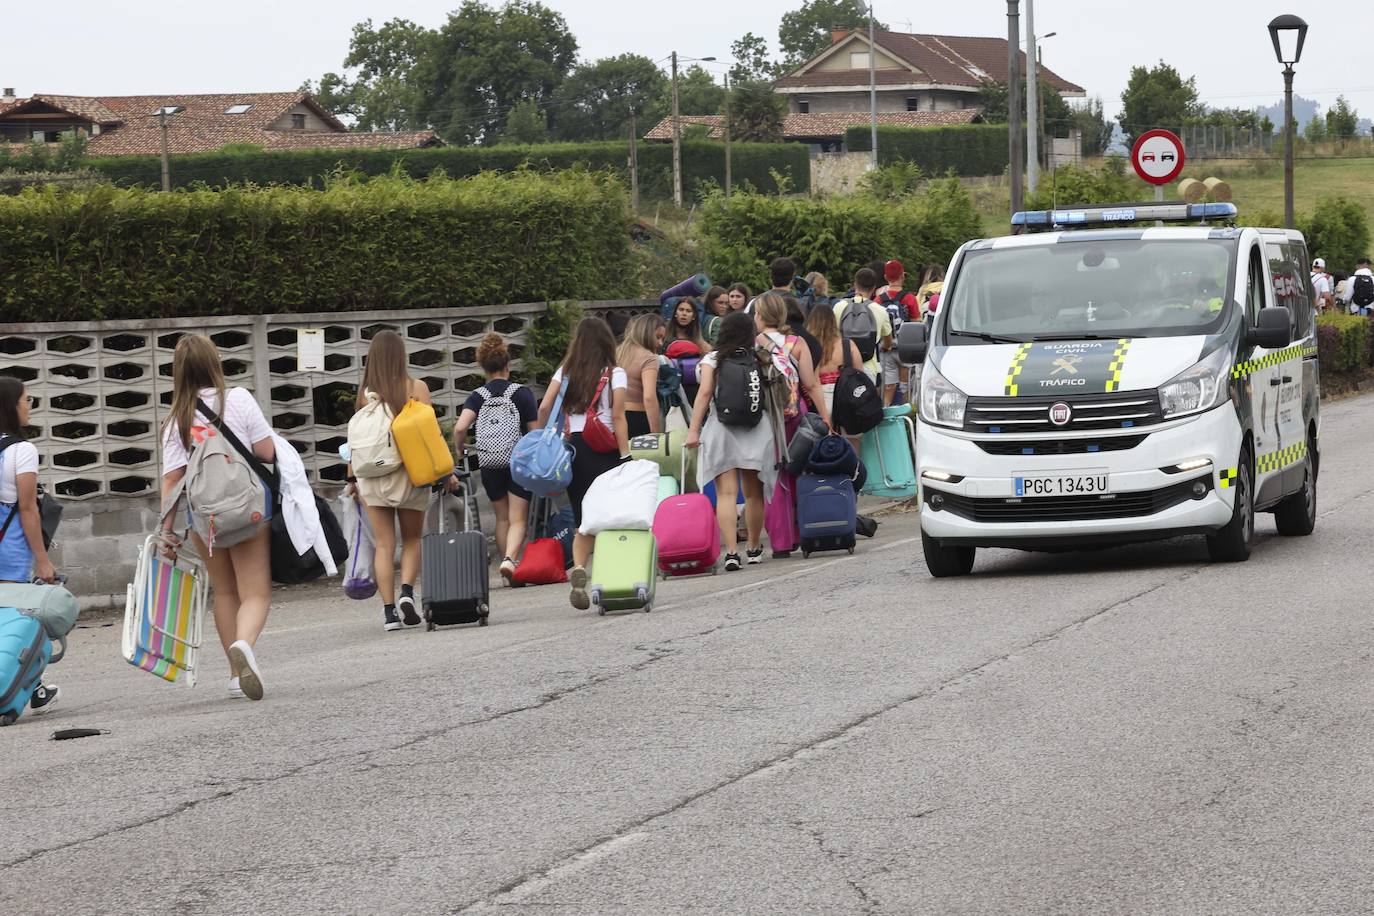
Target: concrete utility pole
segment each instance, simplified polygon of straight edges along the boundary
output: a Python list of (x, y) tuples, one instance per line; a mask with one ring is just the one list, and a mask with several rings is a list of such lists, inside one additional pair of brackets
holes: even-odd
[(725, 152), (725, 198), (730, 198), (732, 191), (732, 157), (731, 134), (731, 103), (729, 77), (728, 71), (724, 77), (725, 94), (724, 105), (724, 130)]
[(159, 109), (160, 132), (161, 142), (161, 175), (162, 191), (169, 192), (171, 188), (168, 140), (168, 132), (165, 106)]
[(1020, 53), (1019, 0), (1007, 0), (1008, 32), (1008, 106), (1009, 150), (1010, 208), (1013, 213), (1023, 209), (1023, 186), (1022, 129), (1019, 62)]
[(632, 200), (632, 211), (638, 216), (640, 205), (638, 173), (637, 144), (637, 122), (635, 109), (632, 105), (630, 109), (629, 132), (629, 165)]
[(871, 137), (870, 170), (878, 169), (878, 130), (876, 84), (876, 57), (874, 11), (872, 3), (868, 4), (869, 44), (870, 105), (871, 125)]
[(1039, 146), (1037, 109), (1039, 102), (1037, 87), (1037, 77), (1036, 36), (1034, 30), (1034, 0), (1026, 0), (1026, 57), (1027, 61), (1026, 98), (1026, 120), (1028, 133), (1026, 158), (1027, 168), (1027, 188), (1030, 194), (1036, 193), (1039, 177)]
[(674, 201), (677, 207), (682, 208), (683, 202), (681, 155), (681, 133), (679, 103), (678, 68), (678, 57), (677, 52), (673, 50), (671, 58), (671, 97), (672, 119), (672, 153)]

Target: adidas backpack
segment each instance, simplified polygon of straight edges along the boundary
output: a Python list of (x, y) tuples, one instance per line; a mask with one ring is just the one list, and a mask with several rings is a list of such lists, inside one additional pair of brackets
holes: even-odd
[(756, 427), (765, 410), (764, 395), (764, 375), (759, 361), (752, 349), (739, 349), (719, 361), (713, 400), (718, 421), (727, 426)]
[(523, 426), (519, 411), (513, 400), (514, 393), (522, 386), (510, 382), (500, 394), (494, 394), (487, 385), (477, 391), (483, 399), (474, 424), (475, 439), (479, 466), (483, 468), (508, 468), (515, 444), (521, 438)]

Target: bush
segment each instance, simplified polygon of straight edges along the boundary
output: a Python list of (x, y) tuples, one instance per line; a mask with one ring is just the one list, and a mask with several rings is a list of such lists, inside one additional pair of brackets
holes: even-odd
[[(531, 146), (455, 147), (403, 150), (332, 150), (266, 151), (250, 147), (227, 147), (219, 151), (175, 156), (170, 163), (174, 187), (222, 187), (240, 184), (321, 186), (325, 176), (341, 169), (369, 176), (402, 174), (421, 179), (440, 171), (450, 178), (468, 177), (483, 171), (558, 170), (579, 166), (612, 170), (628, 184), (628, 142), (542, 144)], [(732, 145), (732, 179), (737, 187), (772, 188), (770, 169), (789, 174), (797, 191), (806, 192), (810, 185), (809, 148), (795, 143), (768, 144), (736, 143)], [(160, 159), (154, 156), (91, 157), (87, 164), (121, 186), (160, 188)], [(695, 141), (683, 143), (683, 190), (690, 190), (700, 182), (713, 180), (724, 186), (725, 159), (723, 142)], [(671, 145), (645, 142), (638, 144), (641, 194), (650, 199), (672, 198)]]
[(612, 178), (578, 172), (550, 175), (520, 171), (509, 175), (485, 174), (464, 180), (383, 178), (367, 182), (339, 180), (320, 191), (282, 187), (165, 193), (100, 187), (85, 191), (25, 190), (17, 197), (0, 197), (0, 287), (7, 321), (21, 322), (465, 306), (575, 298), (612, 298), (635, 293), (630, 255), (626, 193)]
[(1319, 361), (1323, 371), (1343, 373), (1360, 371), (1370, 365), (1371, 319), (1356, 315), (1322, 314), (1317, 320), (1318, 351)]
[(1024, 205), (1027, 210), (1047, 210), (1057, 207), (1143, 201), (1151, 198), (1153, 191), (1143, 182), (1126, 172), (1124, 158), (1110, 157), (1098, 168), (1067, 165), (1050, 172), (1043, 173), (1036, 194), (1027, 194)]
[(767, 264), (779, 256), (791, 257), (801, 272), (816, 270), (829, 275), (833, 289), (845, 289), (856, 270), (876, 259), (900, 258), (913, 274), (919, 264), (946, 263), (960, 244), (980, 234), (980, 222), (971, 200), (956, 178), (933, 181), (924, 190), (898, 201), (881, 201), (865, 195), (819, 199), (784, 199), (759, 195), (714, 196), (705, 203), (700, 230), (708, 273), (718, 281), (740, 281), (763, 290), (770, 286)]
[(1366, 213), (1361, 205), (1345, 197), (1326, 196), (1320, 198), (1311, 216), (1296, 220), (1305, 237), (1309, 253), (1314, 257), (1323, 257), (1330, 268), (1353, 271), (1356, 260), (1369, 254), (1370, 236)]
[[(911, 128), (884, 126), (878, 128), (879, 165), (886, 165), (900, 160), (916, 164), (924, 173), (943, 175), (951, 171), (958, 176), (982, 176), (1003, 174), (1008, 168), (1008, 126), (1003, 125), (969, 125)], [(846, 148), (852, 151), (871, 151), (871, 127), (854, 127), (847, 129), (845, 137)]]

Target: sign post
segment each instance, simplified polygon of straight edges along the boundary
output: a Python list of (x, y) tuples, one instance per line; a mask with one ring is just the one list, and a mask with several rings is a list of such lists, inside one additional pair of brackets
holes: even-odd
[(1132, 165), (1136, 173), (1142, 180), (1155, 186), (1154, 200), (1161, 203), (1164, 199), (1163, 187), (1175, 180), (1182, 171), (1185, 161), (1185, 151), (1181, 139), (1169, 130), (1155, 129), (1142, 134), (1136, 139), (1131, 152)]

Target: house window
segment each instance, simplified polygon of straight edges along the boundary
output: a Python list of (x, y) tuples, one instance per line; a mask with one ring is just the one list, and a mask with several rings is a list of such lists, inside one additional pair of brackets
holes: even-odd
[(226, 109), (224, 114), (231, 115), (238, 115), (246, 113), (251, 109), (252, 105), (250, 104), (236, 104)]
[(908, 97), (906, 100), (906, 110), (909, 112), (915, 112), (920, 110), (920, 101), (919, 97)]
[(302, 113), (293, 113), (291, 116), (291, 129), (302, 130), (306, 127), (306, 116)]
[(860, 52), (850, 52), (850, 69), (855, 70), (865, 70), (869, 69), (870, 63), (870, 55), (867, 51)]
[(802, 99), (797, 101), (798, 113), (807, 114), (810, 110), (810, 105), (809, 100)]

